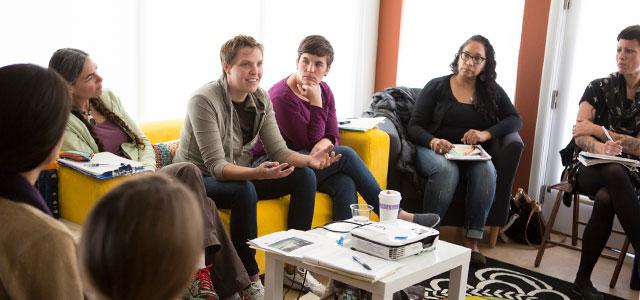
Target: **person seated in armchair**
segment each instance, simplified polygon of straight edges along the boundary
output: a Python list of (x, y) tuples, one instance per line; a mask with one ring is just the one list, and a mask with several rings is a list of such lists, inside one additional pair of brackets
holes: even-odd
[[(291, 194), (288, 213), (288, 228), (306, 230), (311, 228), (315, 201), (316, 179), (312, 169), (324, 169), (340, 159), (341, 155), (335, 155), (332, 145), (327, 145), (309, 155), (300, 154), (289, 149), (279, 132), (270, 100), (267, 93), (259, 87), (262, 74), (263, 46), (250, 36), (238, 35), (223, 44), (220, 51), (220, 56), (223, 74), (220, 78), (199, 88), (188, 102), (187, 114), (175, 160), (192, 162), (202, 169), (207, 194), (214, 199), (219, 207), (231, 209), (230, 231), (233, 243), (244, 265), (253, 280), (257, 280), (259, 271), (254, 250), (249, 247), (246, 242), (257, 237), (257, 201)], [(252, 164), (253, 157), (250, 151), (259, 137), (263, 142), (271, 160)], [(324, 294), (324, 287), (319, 286), (312, 291), (319, 295)], [(293, 268), (289, 265), (287, 272), (292, 274)], [(311, 276), (307, 275), (306, 280), (311, 282)]]
[[(148, 139), (124, 109), (118, 97), (111, 91), (102, 89), (102, 78), (97, 71), (97, 65), (86, 52), (76, 49), (64, 48), (56, 51), (50, 59), (49, 68), (58, 72), (71, 86), (73, 102), (71, 112), (63, 138), (62, 150), (76, 150), (90, 153), (109, 152), (143, 163), (147, 169), (156, 170), (155, 153)], [(215, 203), (207, 197), (201, 172), (195, 165), (188, 163), (175, 163), (160, 169), (160, 172), (173, 176), (188, 186), (196, 195), (201, 205), (205, 228), (204, 233), (204, 260), (200, 269), (196, 274), (196, 280), (199, 285), (193, 285), (191, 291), (192, 296), (197, 297), (217, 296), (226, 297), (239, 293), (261, 299), (265, 289), (259, 281), (251, 281), (227, 235), (222, 223), (218, 215)], [(212, 279), (218, 290), (213, 290)]]
[(493, 47), (485, 37), (475, 34), (461, 45), (450, 66), (452, 74), (430, 80), (422, 90), (414, 108), (408, 127), (408, 135), (416, 145), (416, 165), (419, 173), (426, 178), (423, 205), (424, 211), (436, 213), (442, 218), (446, 214), (457, 187), (462, 177), (466, 184), (465, 213), (465, 246), (472, 249), (471, 266), (480, 267), (485, 265), (486, 259), (479, 251), (477, 241), (483, 238), (484, 226), (493, 202), (496, 184), (496, 170), (491, 160), (479, 161), (458, 161), (446, 159), (444, 155), (452, 149), (454, 143), (473, 145), (481, 144), (519, 130), (522, 124), (520, 117), (504, 90), (496, 82), (496, 68), (495, 53)]
[(83, 299), (83, 290), (76, 258), (76, 246), (73, 236), (63, 224), (54, 218), (44, 199), (34, 185), (41, 170), (58, 156), (62, 135), (68, 118), (71, 105), (71, 98), (65, 81), (55, 72), (35, 65), (21, 64), (0, 67), (0, 101), (3, 105), (0, 114), (0, 196), (0, 299)]
[(182, 294), (191, 280), (201, 255), (203, 223), (200, 213), (200, 205), (193, 194), (181, 182), (162, 174), (144, 174), (127, 181), (111, 190), (98, 201), (84, 224), (79, 247), (79, 263), (87, 293), (88, 299), (178, 299)]
[[(289, 148), (304, 153), (313, 153), (329, 145), (334, 146), (334, 151), (342, 156), (340, 161), (322, 170), (314, 170), (317, 182), (317, 190), (332, 196), (333, 220), (343, 220), (351, 218), (350, 204), (356, 204), (358, 191), (367, 203), (373, 207), (374, 212), (379, 213), (379, 203), (378, 198), (381, 188), (363, 161), (352, 148), (340, 144), (335, 102), (334, 96), (328, 84), (322, 80), (328, 73), (334, 58), (333, 47), (327, 39), (319, 35), (312, 35), (304, 38), (298, 48), (297, 71), (273, 85), (269, 91), (279, 129)], [(413, 214), (400, 209), (398, 218), (430, 227), (436, 226), (439, 222), (439, 216), (435, 214)], [(267, 159), (261, 143), (257, 143), (253, 151), (258, 160)]]
[(627, 158), (640, 159), (640, 86), (640, 25), (633, 25), (622, 30), (617, 37), (617, 53), (616, 58), (618, 70), (607, 77), (594, 80), (588, 85), (579, 103), (577, 121), (573, 128), (574, 146), (570, 145), (565, 152), (572, 155), (570, 163), (565, 168), (568, 181), (582, 194), (593, 196), (594, 202), (591, 216), (584, 230), (580, 263), (572, 289), (584, 299), (603, 299), (604, 295), (593, 287), (590, 278), (596, 263), (609, 238), (615, 215), (617, 217), (630, 242), (636, 250), (640, 249), (640, 203), (637, 199), (640, 195), (640, 172), (636, 169), (630, 170), (617, 163), (600, 164), (587, 167), (578, 162), (578, 156), (581, 151), (609, 155), (620, 155)]

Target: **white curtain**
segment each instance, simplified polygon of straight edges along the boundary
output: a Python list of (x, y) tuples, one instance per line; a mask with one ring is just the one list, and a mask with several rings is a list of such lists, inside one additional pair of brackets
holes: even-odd
[(398, 64), (397, 85), (422, 88), (431, 79), (446, 75), (451, 73), (449, 66), (462, 43), (472, 35), (479, 34), (487, 37), (495, 49), (497, 65), (496, 70), (498, 75), (497, 81), (505, 90), (513, 102), (514, 101), (516, 77), (524, 6), (524, 0), (475, 1), (469, 0), (429, 1), (419, 0), (404, 0)]
[(111, 89), (120, 97), (129, 113), (139, 121), (159, 120), (184, 117), (187, 102), (192, 92), (205, 83), (217, 79), (221, 74), (219, 50), (222, 43), (237, 34), (249, 34), (265, 45), (264, 70), (261, 87), (268, 90), (273, 84), (296, 70), (297, 46), (304, 36), (315, 34), (325, 35), (334, 46), (335, 60), (325, 81), (330, 85), (336, 97), (338, 115), (344, 117), (359, 115), (370, 100), (373, 91), (379, 0), (363, 0), (344, 1), (336, 0), (317, 1), (303, 0), (242, 0), (230, 1), (188, 0), (179, 2), (162, 0), (146, 0), (126, 1), (67, 0), (49, 1), (24, 0), (1, 2), (0, 9), (3, 13), (0, 24), (3, 29), (3, 45), (0, 51), (0, 66), (23, 62), (35, 63), (46, 66), (51, 55), (58, 48), (73, 47), (89, 52), (99, 66), (98, 72), (104, 77), (104, 87)]

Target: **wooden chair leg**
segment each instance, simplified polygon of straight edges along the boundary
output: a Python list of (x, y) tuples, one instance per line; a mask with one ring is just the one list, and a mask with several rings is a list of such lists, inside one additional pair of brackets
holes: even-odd
[(573, 198), (573, 203), (572, 234), (572, 245), (575, 246), (577, 245), (578, 237), (579, 215), (580, 198), (579, 193), (574, 193)]
[(498, 226), (492, 226), (490, 227), (489, 242), (488, 240), (490, 249), (491, 248), (493, 248), (496, 246), (498, 237), (500, 231), (500, 227)]
[(560, 204), (562, 201), (562, 196), (563, 192), (559, 190), (552, 211), (546, 224), (545, 232), (540, 246), (537, 253), (534, 265), (537, 267), (540, 265), (541, 260), (546, 248), (545, 247), (550, 237), (550, 234), (554, 224), (559, 208)]
[(615, 288), (619, 275), (621, 269), (625, 259), (629, 246), (629, 239), (625, 237), (625, 240), (621, 249), (616, 266), (613, 273), (610, 283), (610, 288)]

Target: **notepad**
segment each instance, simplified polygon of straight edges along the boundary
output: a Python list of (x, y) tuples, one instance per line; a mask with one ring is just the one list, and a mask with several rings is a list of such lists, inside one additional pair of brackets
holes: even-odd
[(59, 163), (90, 176), (100, 179), (107, 179), (115, 177), (130, 175), (136, 173), (147, 171), (142, 163), (118, 156), (109, 152), (103, 152), (94, 154), (90, 161), (83, 162), (62, 158), (57, 159)]
[(578, 159), (582, 164), (586, 166), (590, 166), (603, 163), (618, 163), (623, 165), (629, 168), (635, 168), (640, 167), (640, 161), (632, 159), (617, 156), (613, 156), (601, 154), (598, 154), (582, 151), (579, 154)]
[(374, 128), (379, 123), (384, 121), (385, 117), (375, 117), (371, 118), (365, 117), (359, 118), (353, 118), (341, 119), (339, 122), (339, 128), (343, 130), (358, 131), (366, 131)]
[(445, 153), (445, 158), (452, 160), (490, 160), (491, 156), (479, 145), (454, 144), (452, 149), (447, 153)]

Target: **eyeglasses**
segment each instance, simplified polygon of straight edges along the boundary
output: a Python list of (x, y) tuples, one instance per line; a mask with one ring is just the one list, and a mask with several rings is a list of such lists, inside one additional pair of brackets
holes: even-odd
[(487, 59), (481, 56), (472, 56), (469, 52), (463, 51), (460, 54), (461, 59), (466, 62), (472, 59), (473, 63), (477, 65), (482, 63)]

